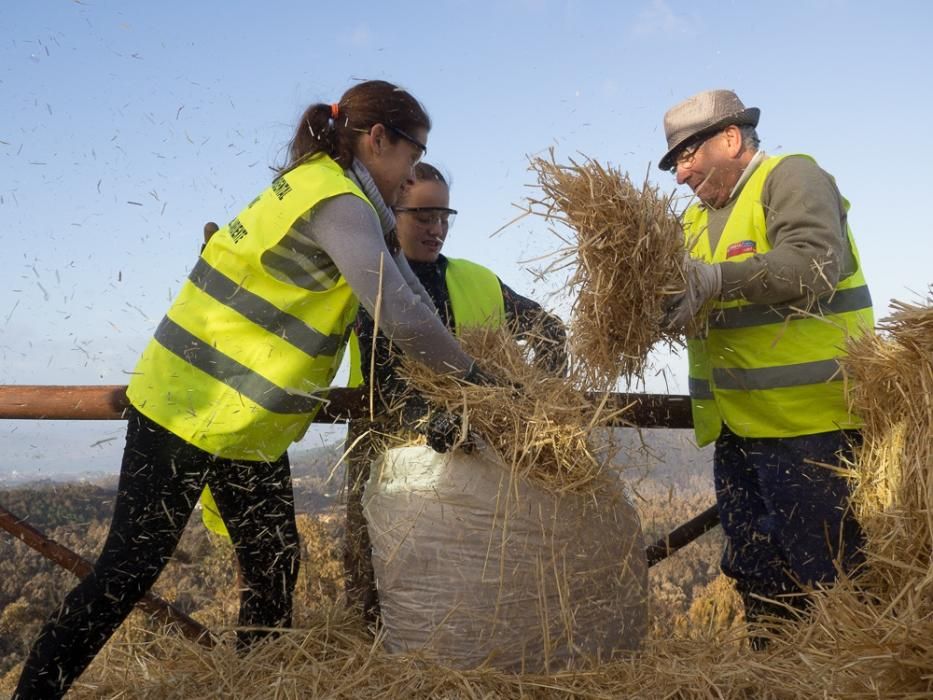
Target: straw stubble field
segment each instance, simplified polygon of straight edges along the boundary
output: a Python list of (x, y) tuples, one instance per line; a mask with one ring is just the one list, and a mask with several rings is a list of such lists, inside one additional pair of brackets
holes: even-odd
[[(494, 670), (455, 672), (419, 658), (386, 655), (358, 616), (343, 609), (340, 511), (298, 518), (302, 544), (302, 565), (296, 596), (296, 630), (244, 658), (235, 655), (231, 637), (237, 609), (236, 578), (230, 544), (207, 533), (197, 521), (189, 526), (176, 557), (154, 588), (223, 638), (222, 646), (209, 651), (146, 618), (142, 613), (134, 612), (76, 685), (70, 697), (103, 698), (207, 697), (232, 698), (306, 697), (457, 697), (479, 692), (496, 696), (555, 696), (547, 688), (555, 679), (512, 676)], [(716, 577), (721, 539), (714, 532), (651, 572), (652, 639), (709, 634), (709, 629), (738, 624), (736, 601), (730, 587)], [(9, 558), (33, 570), (25, 581), (10, 573), (7, 580), (29, 598), (10, 604), (0, 616), (0, 630), (18, 643), (14, 658), (21, 659), (43, 619), (74, 582), (69, 573), (42, 565), (39, 555), (12, 544)], [(697, 476), (670, 482), (643, 480), (638, 509), (654, 536), (705, 508), (710, 497), (708, 478)], [(55, 538), (92, 556), (106, 532), (106, 519), (93, 526), (58, 528), (50, 532)], [(0, 693), (11, 692), (19, 669), (14, 665), (0, 682)], [(566, 686), (570, 676), (557, 676), (555, 681)], [(48, 590), (41, 596), (37, 586)]]

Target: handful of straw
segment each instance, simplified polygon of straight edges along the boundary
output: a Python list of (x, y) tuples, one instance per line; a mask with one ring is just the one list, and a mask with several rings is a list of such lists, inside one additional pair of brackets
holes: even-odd
[(556, 376), (528, 361), (525, 350), (507, 330), (476, 330), (462, 334), (461, 340), (466, 350), (479, 361), (484, 370), (521, 388), (466, 384), (448, 375), (438, 374), (406, 357), (402, 357), (400, 373), (411, 386), (434, 405), (461, 416), (463, 430), (476, 434), (495, 449), (519, 477), (532, 479), (553, 492), (582, 491), (595, 486), (607, 459), (607, 455), (593, 453), (588, 437), (593, 427), (613, 417), (605, 406), (596, 404), (577, 388), (578, 378)]
[(666, 304), (685, 288), (683, 265), (685, 242), (682, 227), (672, 208), (673, 194), (664, 194), (646, 180), (639, 189), (624, 172), (585, 157), (583, 163), (556, 164), (552, 150), (550, 159), (534, 158), (529, 166), (537, 175), (541, 198), (529, 198), (529, 212), (572, 229), (573, 241), (553, 230), (567, 244), (549, 270), (573, 265), (574, 271), (568, 286), (579, 293), (572, 310), (570, 333), (572, 353), (584, 363), (592, 386), (612, 386), (620, 376), (642, 380), (647, 368), (647, 356), (652, 347), (661, 341), (673, 346), (681, 343), (680, 336), (663, 328)]

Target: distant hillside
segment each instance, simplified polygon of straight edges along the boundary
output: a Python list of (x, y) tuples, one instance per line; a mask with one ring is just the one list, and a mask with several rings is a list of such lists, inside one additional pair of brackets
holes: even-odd
[[(700, 450), (694, 445), (691, 431), (617, 429), (609, 432), (617, 450), (614, 461), (628, 482), (637, 485), (647, 482), (666, 488), (694, 490), (707, 483), (712, 494), (712, 448)], [(109, 516), (118, 477), (114, 474), (104, 474), (92, 479), (70, 480), (46, 480), (20, 483), (0, 490), (0, 502), (13, 511), (27, 517), (36, 526), (61, 525)], [(298, 512), (317, 513), (328, 509), (341, 500), (345, 482), (345, 465), (337, 463), (343, 455), (345, 443), (341, 440), (310, 448), (294, 447), (289, 453)], [(39, 491), (43, 496), (27, 495)]]
[[(0, 490), (0, 504), (19, 518), (26, 521), (34, 527), (44, 530), (61, 526), (74, 526), (111, 518), (116, 489), (85, 483), (63, 483), (49, 482), (21, 488)], [(1, 531), (0, 536), (6, 536)]]
[[(46, 479), (20, 482), (0, 488), (0, 503), (19, 517), (26, 518), (33, 526), (41, 528), (73, 524), (110, 517), (118, 481), (118, 474), (100, 474), (93, 478), (83, 475), (79, 478)], [(297, 508), (301, 512), (316, 512), (329, 507), (343, 487), (344, 475), (342, 467), (329, 483), (328, 477), (343, 451), (343, 442), (305, 450), (294, 450), (290, 453)]]

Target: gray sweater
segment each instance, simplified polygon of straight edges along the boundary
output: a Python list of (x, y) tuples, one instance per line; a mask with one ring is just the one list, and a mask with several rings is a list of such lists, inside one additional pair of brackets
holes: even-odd
[(351, 287), (368, 313), (375, 314), (378, 303), (380, 329), (407, 354), (417, 358), (434, 371), (466, 374), (473, 362), (438, 317), (432, 301), (410, 268), (404, 256), (400, 251), (393, 255), (386, 246), (382, 224), (371, 206), (355, 195), (347, 194), (327, 199), (314, 207), (309, 217), (295, 223), (294, 227), (317, 244), (333, 262)]

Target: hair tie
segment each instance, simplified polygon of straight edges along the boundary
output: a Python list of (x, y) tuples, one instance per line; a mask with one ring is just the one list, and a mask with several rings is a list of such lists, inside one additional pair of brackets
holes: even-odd
[(336, 120), (339, 115), (339, 103), (332, 103), (330, 106), (330, 114), (332, 120)]

